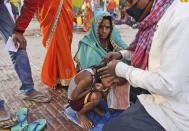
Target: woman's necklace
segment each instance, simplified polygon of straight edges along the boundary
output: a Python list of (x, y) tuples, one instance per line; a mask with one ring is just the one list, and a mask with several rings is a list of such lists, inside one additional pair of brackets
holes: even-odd
[(104, 42), (103, 41), (100, 43), (105, 43), (102, 45), (104, 46), (102, 46), (105, 51), (108, 52), (110, 51), (108, 44), (108, 40), (107, 40)]
[(104, 48), (105, 51), (108, 52), (111, 50), (108, 48)]
[(103, 49), (107, 52), (107, 53), (111, 51), (111, 49), (109, 47), (109, 41), (107, 39), (106, 44), (106, 48)]

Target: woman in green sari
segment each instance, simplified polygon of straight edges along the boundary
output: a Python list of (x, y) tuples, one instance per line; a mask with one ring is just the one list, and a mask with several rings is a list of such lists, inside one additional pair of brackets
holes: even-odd
[(93, 65), (98, 64), (99, 64), (103, 56), (105, 56), (108, 52), (113, 51), (118, 51), (124, 49), (128, 46), (124, 41), (122, 41), (119, 31), (113, 26), (112, 19), (109, 13), (101, 11), (97, 13), (93, 19), (91, 26), (91, 27), (88, 33), (79, 43), (78, 51), (77, 52), (74, 58), (74, 59), (77, 64), (77, 71), (79, 71), (87, 68)]
[[(124, 41), (122, 41), (119, 31), (114, 27), (112, 22), (112, 18), (108, 12), (98, 12), (92, 21), (91, 27), (88, 34), (79, 42), (79, 47), (74, 59), (77, 63), (77, 70), (80, 71), (87, 68), (100, 63), (101, 60), (108, 52), (117, 51), (124, 49), (128, 46)], [(106, 98), (107, 100), (108, 107), (112, 109), (127, 109), (129, 105), (129, 100), (128, 96), (129, 90), (129, 83), (125, 80), (121, 82), (119, 78), (118, 79), (113, 81), (117, 81), (115, 85), (115, 86), (110, 87), (109, 93), (108, 94)]]

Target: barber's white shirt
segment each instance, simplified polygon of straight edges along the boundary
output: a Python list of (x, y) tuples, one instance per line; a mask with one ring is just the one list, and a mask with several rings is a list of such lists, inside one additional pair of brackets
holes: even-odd
[[(140, 87), (147, 90), (152, 93), (147, 95), (146, 94), (140, 95), (138, 97), (140, 101), (145, 108), (147, 112), (167, 130), (170, 131), (189, 131), (189, 2), (181, 2), (181, 0), (174, 0), (173, 4), (168, 8), (164, 15), (158, 23), (157, 29), (154, 35), (150, 52), (149, 57), (148, 67), (145, 71), (140, 69), (134, 68), (123, 63), (119, 62), (116, 67), (116, 75), (125, 78), (135, 87)], [(130, 59), (133, 53), (126, 50), (121, 52), (122, 56), (126, 59)]]

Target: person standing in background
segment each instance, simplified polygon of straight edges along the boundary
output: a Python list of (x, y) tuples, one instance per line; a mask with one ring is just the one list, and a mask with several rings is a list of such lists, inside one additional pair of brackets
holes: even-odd
[(85, 0), (84, 15), (83, 22), (84, 28), (83, 26), (83, 31), (88, 32), (90, 28), (92, 21), (93, 15), (92, 6), (90, 0)]
[[(49, 102), (50, 99), (48, 98), (43, 94), (39, 92), (34, 89), (34, 82), (33, 82), (31, 70), (29, 61), (26, 49), (21, 46), (21, 48), (19, 48), (17, 52), (8, 51), (11, 58), (15, 70), (21, 82), (20, 91), (22, 92), (23, 96), (22, 96), (24, 100), (32, 100), (38, 102)], [(9, 5), (7, 9), (6, 4), (7, 6), (6, 2), (4, 0), (0, 0), (0, 33), (6, 45), (9, 37), (11, 36), (15, 26), (13, 13), (12, 12), (10, 4), (7, 4)], [(4, 124), (8, 123), (8, 125), (12, 123), (11, 117), (10, 113), (7, 108), (6, 109), (4, 104), (5, 102), (4, 100), (0, 98), (0, 122), (9, 121)], [(23, 39), (19, 41), (25, 44), (25, 39)], [(1, 123), (0, 125), (3, 126)]]
[(116, 12), (116, 1), (114, 0), (110, 0), (108, 3), (108, 11), (113, 18), (114, 15), (115, 10)]
[(25, 0), (24, 3), (21, 16), (17, 20), (16, 26), (14, 32), (12, 36), (15, 43), (20, 41), (21, 48), (26, 48), (26, 42), (21, 41), (25, 39), (23, 34), (28, 25), (33, 17), (38, 8), (38, 17), (40, 23), (40, 27), (43, 37), (43, 42), (42, 40), (43, 45), (47, 50), (45, 58), (43, 63), (41, 75), (41, 82), (51, 87), (56, 88), (58, 83), (62, 86), (68, 86), (71, 79), (75, 76), (76, 72), (75, 65), (74, 65), (71, 53), (72, 34), (73, 22), (73, 8), (72, 1), (68, 0), (60, 0), (56, 1), (48, 0)]

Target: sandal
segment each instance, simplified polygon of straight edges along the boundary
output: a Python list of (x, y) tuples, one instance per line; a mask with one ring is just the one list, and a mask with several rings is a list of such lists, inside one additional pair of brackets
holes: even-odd
[(11, 131), (11, 129), (6, 129), (0, 128), (0, 131)]
[(39, 119), (35, 121), (24, 127), (21, 131), (40, 131), (44, 128), (46, 124), (46, 120), (44, 119)]
[[(31, 96), (24, 97), (23, 100), (36, 101), (34, 102), (43, 103), (49, 103), (51, 99), (51, 98), (45, 95), (46, 94), (39, 93), (41, 94), (38, 94)], [(47, 100), (43, 100), (37, 99), (40, 97), (47, 98)]]
[(11, 115), (10, 111), (6, 111), (8, 110), (4, 108), (4, 109), (1, 110), (6, 112), (3, 112), (3, 114), (6, 113), (7, 115), (7, 117), (1, 118), (0, 117), (0, 122), (6, 121), (11, 119)]
[(16, 118), (11, 118), (11, 119), (4, 121), (0, 122), (0, 128), (5, 129), (9, 128), (15, 125), (17, 122)]
[(8, 108), (6, 106), (1, 110), (7, 113), (7, 116), (5, 117), (0, 119), (0, 128), (4, 128), (2, 129), (8, 128), (16, 124), (17, 122), (16, 118), (14, 116), (14, 118), (10, 116), (12, 116), (10, 111), (8, 111)]
[(28, 125), (27, 119), (28, 117), (28, 109), (27, 108), (23, 108), (19, 110), (16, 112), (16, 118), (18, 122), (18, 124), (17, 124), (11, 128), (11, 131), (20, 131), (27, 125)]

